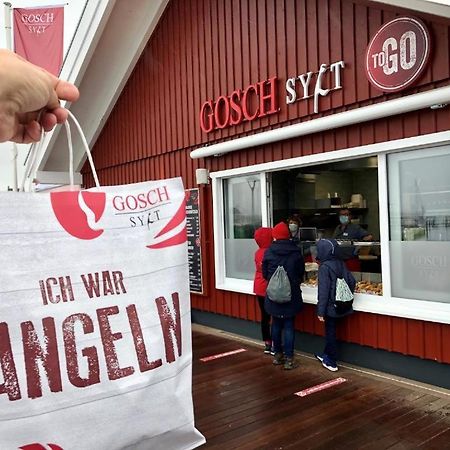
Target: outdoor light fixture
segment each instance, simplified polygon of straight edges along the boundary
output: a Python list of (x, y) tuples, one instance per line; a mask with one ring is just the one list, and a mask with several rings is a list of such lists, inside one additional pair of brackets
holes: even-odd
[(203, 184), (209, 184), (209, 173), (208, 169), (204, 168), (197, 168), (196, 171), (196, 182), (198, 185)]

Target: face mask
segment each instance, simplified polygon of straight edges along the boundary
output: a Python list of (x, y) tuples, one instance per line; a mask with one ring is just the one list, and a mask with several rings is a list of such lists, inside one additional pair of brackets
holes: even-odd
[(288, 225), (290, 232), (293, 233), (297, 232), (299, 227), (298, 226), (297, 224), (293, 223), (292, 223)]
[(340, 223), (344, 225), (344, 224), (348, 224), (349, 222), (349, 217), (344, 215), (340, 215), (342, 216), (339, 216)]

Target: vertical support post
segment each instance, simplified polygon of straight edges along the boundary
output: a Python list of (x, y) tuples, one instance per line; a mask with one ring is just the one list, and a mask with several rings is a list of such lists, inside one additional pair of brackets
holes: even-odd
[(5, 31), (6, 43), (6, 47), (8, 50), (12, 50), (12, 29), (11, 10), (12, 4), (9, 2), (4, 2), (4, 15)]
[(13, 167), (13, 190), (14, 192), (18, 192), (18, 148), (16, 143), (14, 143), (12, 149), (11, 148)]
[[(12, 4), (9, 2), (4, 2), (4, 23), (6, 43), (6, 47), (8, 50), (12, 50), (12, 29), (11, 10)], [(17, 168), (18, 149), (15, 143), (11, 149), (12, 159), (13, 183), (13, 191), (16, 192), (18, 191)]]

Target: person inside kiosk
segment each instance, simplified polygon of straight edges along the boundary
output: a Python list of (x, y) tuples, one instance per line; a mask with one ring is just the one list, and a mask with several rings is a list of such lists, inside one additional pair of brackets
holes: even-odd
[(302, 224), (302, 222), (300, 218), (297, 214), (293, 214), (288, 218), (287, 222), (290, 234), (290, 240), (294, 242), (298, 245), (298, 244), (300, 240), (300, 228)]
[(338, 224), (334, 231), (333, 236), (339, 243), (340, 240), (340, 256), (345, 262), (348, 269), (352, 271), (361, 271), (360, 264), (357, 253), (357, 248), (351, 243), (355, 241), (372, 241), (373, 237), (371, 233), (366, 230), (359, 225), (351, 223), (351, 213), (349, 209), (341, 209), (339, 212), (339, 226)]

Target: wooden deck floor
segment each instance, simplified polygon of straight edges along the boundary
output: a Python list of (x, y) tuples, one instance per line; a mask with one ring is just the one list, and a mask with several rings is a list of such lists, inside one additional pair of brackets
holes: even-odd
[[(343, 367), (337, 373), (332, 373), (323, 368), (318, 361), (306, 356), (299, 356), (300, 367), (291, 371), (285, 371), (271, 364), (272, 358), (263, 354), (261, 347), (250, 341), (237, 339), (228, 334), (194, 326), (193, 337), (193, 391), (196, 426), (206, 437), (207, 443), (201, 448), (216, 449), (363, 449), (450, 449), (450, 391), (430, 387), (408, 384), (406, 380), (393, 380)], [(340, 377), (345, 378), (346, 382), (303, 397), (297, 397), (294, 393)], [(200, 358), (231, 351), (244, 348), (245, 351), (203, 363)]]

